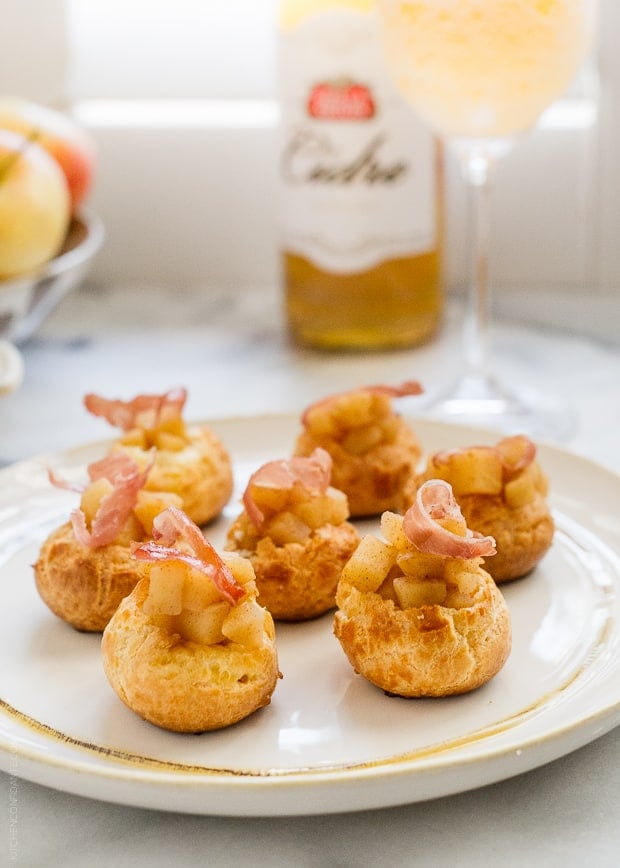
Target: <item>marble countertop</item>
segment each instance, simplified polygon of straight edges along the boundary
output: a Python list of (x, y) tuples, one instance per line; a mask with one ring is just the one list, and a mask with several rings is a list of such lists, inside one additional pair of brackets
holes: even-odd
[[(474, 866), (490, 858), (495, 866), (615, 866), (620, 848), (619, 809), (620, 727), (586, 746), (534, 771), (474, 791), (417, 804), (379, 810), (323, 816), (248, 819), (204, 817), (152, 811), (97, 801), (51, 790), (6, 773), (0, 776), (4, 802), (4, 834), (0, 836), (0, 864), (79, 866), (188, 865), (319, 866)], [(372, 382), (397, 382), (415, 377), (430, 387), (446, 381), (459, 364), (459, 308), (450, 307), (443, 331), (435, 341), (418, 349), (374, 354), (324, 354), (290, 347), (283, 332), (278, 295), (265, 290), (174, 294), (152, 287), (86, 287), (63, 302), (35, 336), (22, 347), (26, 375), (20, 390), (0, 399), (0, 464), (6, 464), (109, 436), (101, 422), (85, 413), (81, 397), (89, 391), (122, 398), (184, 384), (189, 390), (186, 419), (210, 419), (293, 411), (328, 393)], [(566, 400), (573, 408), (577, 425), (565, 448), (620, 472), (620, 348), (570, 334), (503, 323), (494, 329), (494, 356), (501, 374), (516, 384), (535, 381), (538, 388)]]

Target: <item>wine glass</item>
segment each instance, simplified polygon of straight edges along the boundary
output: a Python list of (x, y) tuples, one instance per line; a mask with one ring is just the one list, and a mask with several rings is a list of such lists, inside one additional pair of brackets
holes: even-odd
[(523, 433), (555, 440), (567, 437), (572, 429), (569, 410), (550, 396), (514, 391), (493, 376), (489, 353), (490, 290), (488, 278), (491, 182), (495, 165), (514, 145), (518, 136), (533, 126), (546, 107), (567, 88), (584, 59), (592, 41), (597, 0), (378, 0), (386, 60), (398, 87), (415, 110), (454, 152), (469, 192), (469, 223), (472, 234), (469, 289), (463, 331), (463, 372), (456, 384), (427, 407), (427, 416), (493, 428), (506, 433)]

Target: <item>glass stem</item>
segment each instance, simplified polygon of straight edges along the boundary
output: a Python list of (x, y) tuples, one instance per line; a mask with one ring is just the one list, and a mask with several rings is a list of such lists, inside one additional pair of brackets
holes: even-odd
[(477, 149), (460, 156), (461, 172), (467, 184), (469, 217), (470, 245), (469, 282), (464, 327), (464, 348), (465, 376), (474, 380), (484, 381), (489, 378), (489, 328), (491, 301), (490, 294), (489, 267), (491, 189), (491, 176), (494, 165), (493, 158), (483, 151)]

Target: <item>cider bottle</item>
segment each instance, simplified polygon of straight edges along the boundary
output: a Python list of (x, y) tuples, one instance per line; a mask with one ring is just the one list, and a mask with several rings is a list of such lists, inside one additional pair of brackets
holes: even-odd
[(431, 337), (439, 325), (442, 308), (441, 268), (443, 165), (440, 145), (399, 94), (388, 73), (372, 0), (279, 0), (279, 47), (281, 238), (283, 288), (288, 328), (295, 342), (325, 349), (374, 349), (414, 345)]

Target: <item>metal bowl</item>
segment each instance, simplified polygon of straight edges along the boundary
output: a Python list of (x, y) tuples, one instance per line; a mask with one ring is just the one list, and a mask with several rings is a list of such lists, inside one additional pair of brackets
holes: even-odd
[(32, 335), (64, 296), (79, 285), (89, 271), (94, 257), (103, 243), (104, 229), (100, 219), (90, 212), (83, 212), (72, 219), (62, 250), (39, 271), (14, 278), (0, 281), (0, 338), (16, 344), (24, 341)]

